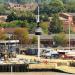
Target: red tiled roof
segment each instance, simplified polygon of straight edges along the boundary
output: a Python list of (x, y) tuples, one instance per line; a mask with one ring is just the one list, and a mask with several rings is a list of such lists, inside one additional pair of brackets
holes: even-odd
[(60, 13), (67, 16), (73, 16), (68, 13)]
[(7, 33), (13, 33), (16, 28), (4, 28), (0, 27), (0, 31), (3, 30)]

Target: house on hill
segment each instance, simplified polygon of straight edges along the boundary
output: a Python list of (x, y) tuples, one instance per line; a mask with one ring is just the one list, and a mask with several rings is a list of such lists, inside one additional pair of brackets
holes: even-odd
[(70, 27), (68, 26), (70, 25), (73, 32), (75, 32), (75, 13), (62, 13), (61, 12), (60, 17), (64, 19), (60, 19), (63, 21), (64, 25), (64, 30), (68, 30), (66, 29)]
[(28, 4), (29, 3), (25, 4), (21, 4), (13, 3), (9, 3), (9, 8), (11, 8), (12, 10), (12, 8), (16, 10), (26, 11), (29, 10), (35, 10), (37, 6), (37, 4), (36, 3), (32, 3)]

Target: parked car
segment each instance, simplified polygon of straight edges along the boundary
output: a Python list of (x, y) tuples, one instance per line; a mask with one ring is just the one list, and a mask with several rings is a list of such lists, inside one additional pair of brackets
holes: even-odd
[(70, 59), (74, 59), (75, 61), (75, 50), (71, 50), (69, 51), (65, 54), (64, 58)]
[(46, 49), (42, 51), (41, 56), (47, 58), (58, 58), (59, 56), (58, 52), (52, 49)]
[(38, 51), (38, 49), (30, 49), (32, 48), (25, 50), (25, 54), (28, 55), (37, 55)]

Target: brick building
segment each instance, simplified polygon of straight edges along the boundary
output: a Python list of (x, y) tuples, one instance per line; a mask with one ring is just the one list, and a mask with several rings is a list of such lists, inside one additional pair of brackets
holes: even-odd
[(60, 17), (64, 19), (59, 19), (63, 21), (64, 25), (64, 30), (67, 30), (70, 24), (72, 30), (75, 32), (75, 13), (62, 13), (61, 12)]
[(38, 6), (37, 5), (35, 2), (34, 4), (32, 3), (28, 4), (30, 3), (25, 4), (21, 4), (13, 3), (9, 3), (9, 8), (11, 8), (12, 10), (12, 8), (16, 10), (26, 11), (27, 10), (36, 10), (34, 9)]

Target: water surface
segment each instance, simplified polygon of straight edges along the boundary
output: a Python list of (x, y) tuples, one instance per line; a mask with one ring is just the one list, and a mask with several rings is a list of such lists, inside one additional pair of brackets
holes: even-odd
[(5, 72), (1, 72), (0, 75), (75, 75), (75, 74), (69, 74), (65, 73), (53, 72), (19, 72), (11, 73), (7, 72), (9, 73)]

